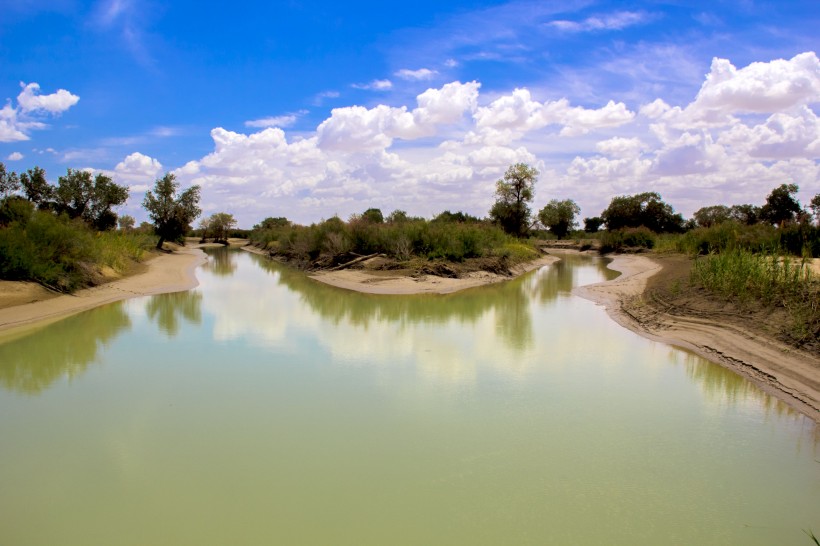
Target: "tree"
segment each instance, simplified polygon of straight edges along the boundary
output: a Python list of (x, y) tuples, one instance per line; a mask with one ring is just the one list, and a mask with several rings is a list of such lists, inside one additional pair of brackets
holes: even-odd
[(381, 210), (377, 208), (370, 208), (364, 211), (360, 217), (363, 220), (368, 223), (377, 223), (379, 224), (384, 222), (383, 214)]
[(202, 239), (204, 240), (210, 232), (210, 236), (216, 242), (221, 242), (226, 243), (230, 234), (230, 230), (234, 228), (237, 222), (231, 214), (225, 213), (215, 213), (208, 218), (202, 220), (200, 225), (203, 230)]
[(809, 206), (813, 213), (819, 226), (820, 224), (820, 192), (811, 199)]
[(699, 208), (693, 215), (694, 219), (699, 227), (710, 227), (724, 222), (731, 219), (731, 209), (723, 205), (715, 205)]
[(400, 210), (401, 209), (396, 209), (387, 216), (386, 221), (390, 223), (402, 223), (407, 221), (408, 217), (406, 211)]
[(761, 209), (761, 218), (769, 223), (781, 226), (785, 222), (794, 221), (797, 215), (802, 211), (799, 203), (794, 197), (798, 190), (797, 184), (783, 184), (773, 190), (767, 197), (766, 203)]
[(538, 216), (541, 224), (560, 239), (566, 236), (573, 229), (578, 225), (574, 217), (580, 212), (580, 208), (572, 199), (561, 200), (561, 201), (553, 199), (544, 207), (539, 212)]
[(684, 221), (681, 215), (675, 213), (672, 207), (661, 200), (661, 196), (655, 192), (647, 192), (631, 196), (618, 196), (612, 199), (610, 204), (601, 215), (609, 231), (623, 228), (644, 226), (657, 233), (666, 232), (679, 232), (683, 230)]
[(112, 207), (124, 204), (128, 197), (128, 189), (113, 182), (111, 178), (99, 172), (93, 179), (91, 173), (87, 171), (67, 169), (67, 175), (59, 177), (57, 187), (54, 193), (56, 199), (55, 208), (58, 213), (65, 213), (71, 218), (80, 218), (100, 231), (111, 229), (117, 224), (117, 215), (112, 211)]
[(604, 224), (604, 220), (600, 217), (592, 217), (584, 218), (584, 231), (588, 233), (595, 233), (599, 231), (600, 227)]
[(12, 171), (6, 171), (5, 165), (0, 161), (0, 198), (4, 199), (10, 196), (20, 189), (20, 181), (16, 172)]
[(253, 226), (253, 230), (268, 230), (276, 228), (288, 227), (292, 223), (284, 217), (268, 217), (259, 223)]
[(200, 187), (195, 185), (185, 190), (177, 196), (179, 185), (173, 174), (167, 173), (161, 178), (156, 180), (154, 190), (147, 191), (143, 202), (143, 206), (149, 214), (154, 226), (154, 231), (159, 237), (156, 249), (161, 249), (163, 244), (166, 240), (179, 241), (190, 228), (190, 224), (200, 215), (201, 210), (198, 206), (200, 195)]
[(490, 211), (490, 217), (508, 233), (518, 236), (523, 236), (529, 228), (531, 212), (528, 204), (534, 198), (534, 186), (539, 173), (536, 169), (523, 163), (518, 163), (509, 167), (502, 178), (496, 182), (496, 201)]
[(45, 171), (36, 165), (35, 167), (20, 175), (20, 180), (23, 190), (24, 195), (35, 205), (41, 209), (48, 208), (49, 202), (55, 198), (55, 189), (46, 181)]
[(733, 205), (730, 209), (730, 218), (740, 223), (748, 225), (753, 225), (759, 222), (761, 218), (761, 208), (757, 206), (749, 204), (745, 204), (741, 205)]
[(129, 215), (121, 215), (118, 219), (119, 230), (127, 232), (130, 231), (134, 228), (135, 224), (135, 218)]

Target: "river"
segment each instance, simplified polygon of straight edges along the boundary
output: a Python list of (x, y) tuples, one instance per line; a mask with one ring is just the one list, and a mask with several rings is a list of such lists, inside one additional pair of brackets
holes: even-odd
[(811, 545), (807, 530), (820, 535), (820, 442), (813, 422), (729, 371), (686, 352), (642, 338), (614, 323), (599, 306), (570, 294), (572, 287), (614, 277), (603, 258), (574, 256), (512, 281), (448, 295), (382, 296), (359, 294), (326, 286), (254, 254), (217, 249), (197, 272), (201, 285), (192, 291), (128, 300), (79, 314), (0, 344), (0, 545), (446, 544)]

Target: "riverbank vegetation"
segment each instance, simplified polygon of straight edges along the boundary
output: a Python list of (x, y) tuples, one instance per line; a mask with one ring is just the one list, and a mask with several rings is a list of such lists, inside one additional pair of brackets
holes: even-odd
[[(183, 194), (186, 198), (182, 207), (174, 208), (177, 204), (172, 195), (159, 195), (152, 202), (164, 216), (157, 216), (168, 222), (134, 228), (135, 220), (127, 215), (120, 217), (113, 210), (128, 200), (128, 189), (115, 183), (111, 177), (101, 173), (94, 175), (89, 171), (68, 169), (66, 175), (59, 177), (56, 185), (49, 184), (44, 170), (36, 167), (20, 174), (8, 170), (0, 162), (0, 279), (32, 281), (59, 292), (72, 292), (78, 288), (95, 285), (126, 274), (147, 256), (148, 250), (164, 239), (173, 240), (183, 237), (190, 228), (189, 224), (198, 214), (198, 190)], [(170, 187), (174, 190), (172, 174), (157, 181), (158, 188), (170, 178)]]
[(336, 216), (308, 226), (294, 224), (283, 218), (269, 218), (254, 227), (250, 235), (251, 242), (273, 255), (307, 269), (321, 269), (339, 266), (364, 256), (382, 256), (393, 261), (385, 267), (423, 267), (426, 262), (447, 262), (455, 267), (467, 263), (478, 268), (502, 272), (517, 264), (532, 260), (540, 255), (531, 241), (512, 236), (490, 221), (482, 220), (460, 212), (454, 213), (446, 211), (429, 220), (408, 216), (404, 211), (396, 210), (385, 218), (379, 209), (368, 209), (361, 214), (352, 216), (347, 222)]

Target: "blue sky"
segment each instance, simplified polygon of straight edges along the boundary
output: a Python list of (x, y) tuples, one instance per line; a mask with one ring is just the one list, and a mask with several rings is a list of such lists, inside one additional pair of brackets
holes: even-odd
[(820, 65), (817, 56), (820, 9), (816, 2), (431, 2), (244, 2), (237, 5), (135, 0), (4, 0), (0, 22), (0, 161), (18, 172), (39, 164), (53, 182), (70, 167), (104, 171), (131, 188), (131, 200), (121, 211), (145, 219), (139, 205), (146, 189), (164, 172), (174, 172), (183, 186), (202, 185), (204, 213), (231, 211), (245, 228), (268, 216), (283, 216), (305, 223), (339, 214), (343, 218), (372, 206), (428, 217), (447, 208), (484, 216), (492, 203), (494, 183), (511, 163), (525, 161), (540, 169), (534, 208), (552, 199), (575, 198), (585, 216), (597, 215), (615, 195), (655, 190), (685, 216), (707, 204), (762, 203), (770, 189), (784, 182), (797, 182), (803, 203), (820, 190), (820, 122)]

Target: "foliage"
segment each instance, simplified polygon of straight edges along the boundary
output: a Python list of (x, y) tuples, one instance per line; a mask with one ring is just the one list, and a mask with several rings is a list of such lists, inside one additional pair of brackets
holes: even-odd
[(56, 290), (70, 292), (80, 287), (92, 284), (99, 278), (99, 267), (108, 266), (117, 271), (124, 271), (132, 260), (141, 259), (144, 249), (152, 242), (143, 235), (112, 233), (95, 234), (90, 227), (78, 219), (72, 220), (65, 215), (59, 217), (49, 212), (33, 211), (27, 222), (16, 221), (0, 231), (0, 278), (11, 280), (32, 280)]
[(13, 195), (0, 200), (0, 227), (7, 226), (13, 222), (17, 222), (23, 225), (27, 223), (34, 210), (33, 204), (27, 200), (18, 196)]
[(708, 227), (728, 221), (731, 217), (731, 212), (729, 207), (722, 205), (711, 206), (703, 207), (694, 212), (693, 217), (699, 227)]
[(400, 210), (401, 209), (396, 209), (388, 215), (388, 216), (385, 220), (390, 223), (398, 223), (407, 221), (408, 217), (406, 211)]
[[(403, 262), (414, 257), (426, 259), (444, 259), (456, 262), (472, 258), (496, 256), (504, 256), (518, 261), (523, 253), (507, 246), (513, 241), (498, 227), (486, 222), (475, 222), (445, 221), (440, 214), (435, 221), (411, 218), (397, 222), (375, 223), (367, 222), (357, 215), (346, 222), (336, 217), (308, 226), (281, 223), (267, 227), (258, 224), (249, 237), (256, 244), (288, 259), (306, 262), (325, 257), (330, 259), (352, 253), (362, 255), (381, 253)], [(451, 213), (450, 218), (469, 217), (460, 213)], [(534, 253), (532, 246), (527, 243), (518, 243)]]
[(798, 190), (797, 184), (783, 184), (776, 188), (767, 196), (766, 203), (761, 209), (760, 215), (762, 219), (770, 223), (782, 226), (784, 222), (794, 221), (797, 215), (802, 211), (799, 203), (794, 197)]
[(811, 199), (809, 206), (812, 211), (816, 221), (819, 226), (820, 224), (820, 192)]
[(584, 219), (584, 231), (587, 233), (594, 233), (598, 232), (600, 228), (604, 223), (603, 218), (599, 217), (588, 217)]
[(114, 228), (117, 222), (117, 215), (110, 209), (125, 203), (128, 197), (128, 189), (113, 182), (111, 178), (99, 172), (93, 179), (91, 173), (87, 171), (67, 169), (67, 175), (59, 177), (57, 187), (54, 192), (55, 200), (55, 210), (60, 213), (65, 213), (71, 218), (80, 218), (98, 230), (103, 231)]
[(0, 198), (7, 198), (20, 189), (20, 181), (16, 172), (12, 171), (7, 171), (5, 165), (0, 161)]
[(147, 210), (154, 225), (155, 232), (159, 237), (156, 248), (161, 249), (163, 244), (166, 240), (173, 241), (180, 241), (190, 229), (190, 224), (200, 215), (201, 210), (198, 206), (200, 195), (200, 187), (195, 185), (185, 190), (177, 196), (179, 185), (172, 173), (167, 173), (161, 178), (156, 180), (153, 192), (151, 190), (147, 191), (142, 206)]
[(646, 227), (643, 226), (635, 228), (628, 228), (604, 232), (601, 236), (601, 244), (600, 253), (616, 252), (632, 248), (641, 248), (652, 249), (655, 245), (656, 235)]
[(433, 222), (454, 223), (465, 223), (470, 222), (475, 223), (481, 221), (481, 219), (466, 213), (459, 211), (454, 213), (446, 210), (436, 215), (432, 220)]
[(45, 171), (36, 165), (35, 167), (20, 175), (20, 180), (23, 192), (27, 199), (40, 208), (48, 208), (55, 197), (55, 188), (46, 181)]
[(121, 231), (129, 231), (134, 229), (135, 224), (135, 220), (133, 216), (127, 215), (122, 215), (118, 217), (118, 226)]
[(675, 213), (672, 207), (661, 200), (661, 196), (655, 192), (646, 192), (630, 196), (618, 196), (612, 199), (609, 206), (603, 212), (601, 216), (606, 224), (608, 230), (612, 231), (630, 227), (635, 228), (643, 226), (656, 233), (673, 232), (681, 232), (683, 228), (683, 219), (681, 215)]
[(237, 222), (234, 218), (232, 214), (222, 212), (215, 213), (201, 221), (200, 225), (202, 232), (201, 236), (203, 241), (210, 237), (216, 242), (220, 242), (227, 243), (231, 230), (235, 227)]
[(544, 207), (539, 212), (538, 217), (541, 224), (560, 239), (566, 237), (570, 230), (574, 229), (578, 226), (575, 217), (580, 212), (580, 208), (572, 199), (561, 200), (561, 201), (553, 199)]
[(370, 208), (365, 211), (361, 214), (361, 219), (369, 223), (377, 223), (379, 224), (384, 222), (384, 218), (382, 213), (380, 209), (376, 208)]
[(697, 259), (692, 270), (692, 282), (726, 299), (738, 302), (742, 305), (753, 301), (769, 307), (783, 307), (792, 318), (792, 326), (787, 336), (798, 345), (817, 339), (820, 334), (820, 288), (806, 262), (794, 260), (788, 256), (781, 257), (776, 254), (757, 254), (744, 250), (737, 249), (717, 254), (713, 254)]
[(534, 186), (539, 173), (536, 169), (523, 163), (518, 163), (509, 167), (505, 173), (503, 179), (496, 181), (496, 200), (490, 211), (490, 216), (492, 220), (503, 228), (505, 232), (520, 237), (526, 234), (529, 228), (531, 212), (528, 204), (534, 198)]

